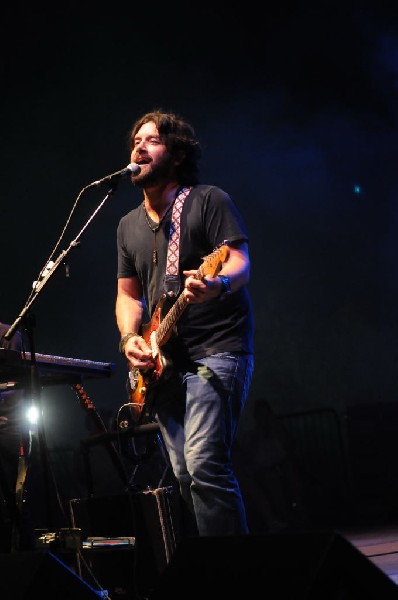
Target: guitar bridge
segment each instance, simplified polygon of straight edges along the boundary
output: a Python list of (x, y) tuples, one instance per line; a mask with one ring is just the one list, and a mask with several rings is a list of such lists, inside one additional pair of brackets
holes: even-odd
[(131, 391), (134, 392), (137, 388), (137, 387), (139, 380), (139, 373), (137, 368), (136, 367), (132, 367), (129, 372), (129, 383)]

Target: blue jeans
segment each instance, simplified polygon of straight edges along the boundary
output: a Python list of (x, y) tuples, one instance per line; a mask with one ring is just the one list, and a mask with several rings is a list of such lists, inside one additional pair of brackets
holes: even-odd
[(246, 401), (254, 367), (253, 356), (225, 352), (209, 356), (193, 363), (178, 373), (178, 385), (166, 385), (156, 398), (156, 412), (161, 432), (182, 497), (195, 517), (198, 533), (203, 536), (234, 535), (248, 533), (245, 509), (240, 489), (231, 465), (231, 449), (240, 416)]

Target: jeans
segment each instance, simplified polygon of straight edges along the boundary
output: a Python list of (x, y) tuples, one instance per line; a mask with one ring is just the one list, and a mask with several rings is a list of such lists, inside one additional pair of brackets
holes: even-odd
[(209, 356), (190, 364), (178, 373), (177, 384), (175, 379), (161, 390), (156, 400), (156, 413), (161, 432), (182, 497), (195, 517), (198, 534), (202, 536), (235, 535), (248, 533), (245, 509), (240, 488), (231, 464), (231, 449), (240, 416), (246, 401), (254, 367), (253, 356), (225, 352)]

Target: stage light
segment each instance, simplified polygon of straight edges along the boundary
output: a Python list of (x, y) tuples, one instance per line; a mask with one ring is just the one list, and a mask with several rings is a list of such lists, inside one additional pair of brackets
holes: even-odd
[(30, 425), (37, 425), (39, 418), (39, 411), (37, 407), (33, 404), (27, 409), (26, 413), (26, 417)]

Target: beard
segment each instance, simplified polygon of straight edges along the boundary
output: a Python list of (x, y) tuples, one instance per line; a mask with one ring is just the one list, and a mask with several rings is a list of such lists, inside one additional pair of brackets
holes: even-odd
[(172, 158), (169, 154), (165, 154), (160, 161), (155, 164), (152, 163), (151, 168), (147, 173), (138, 175), (134, 177), (134, 185), (141, 188), (156, 186), (175, 177), (175, 169)]

